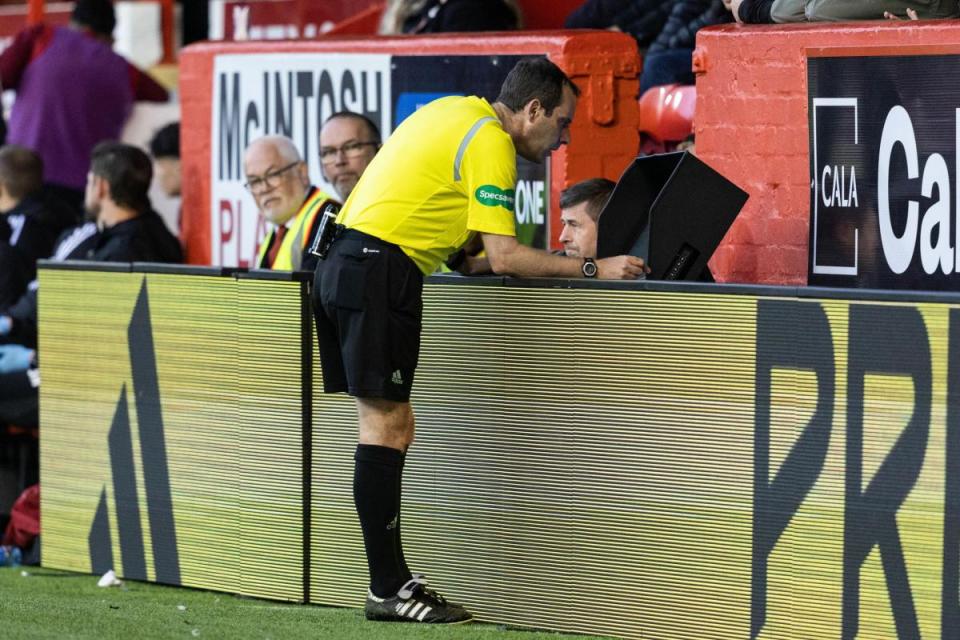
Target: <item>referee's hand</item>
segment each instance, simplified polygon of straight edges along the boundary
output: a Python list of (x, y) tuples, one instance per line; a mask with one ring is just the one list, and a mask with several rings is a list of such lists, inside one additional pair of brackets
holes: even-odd
[(601, 259), (596, 261), (598, 278), (603, 279), (637, 279), (650, 272), (650, 270), (641, 258), (632, 256), (623, 255)]

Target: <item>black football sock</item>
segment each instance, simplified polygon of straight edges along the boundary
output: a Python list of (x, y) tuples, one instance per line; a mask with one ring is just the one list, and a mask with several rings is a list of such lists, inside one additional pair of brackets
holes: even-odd
[(398, 505), (395, 542), (396, 546), (396, 551), (401, 570), (404, 575), (410, 575), (411, 573), (404, 556), (403, 549), (401, 529), (401, 525), (402, 519), (400, 510), (402, 490), (402, 476), (406, 455), (404, 451), (401, 455), (397, 486), (396, 488), (397, 492), (396, 504)]
[(377, 597), (392, 597), (412, 577), (403, 562), (399, 541), (400, 481), (404, 454), (400, 451), (389, 447), (359, 444), (355, 453), (354, 500), (363, 535), (370, 577), (370, 589)]

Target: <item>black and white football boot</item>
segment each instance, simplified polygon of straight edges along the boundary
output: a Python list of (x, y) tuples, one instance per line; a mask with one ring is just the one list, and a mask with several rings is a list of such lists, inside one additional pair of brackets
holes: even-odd
[(368, 591), (365, 607), (365, 616), (369, 621), (416, 622), (432, 624), (458, 624), (470, 622), (473, 616), (462, 606), (448, 602), (444, 597), (428, 587), (426, 579), (421, 574), (414, 574), (413, 578), (403, 585), (395, 596), (387, 598), (380, 598)]

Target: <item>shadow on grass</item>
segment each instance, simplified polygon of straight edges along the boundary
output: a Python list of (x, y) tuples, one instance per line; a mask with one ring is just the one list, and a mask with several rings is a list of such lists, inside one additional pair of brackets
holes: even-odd
[(29, 573), (31, 578), (80, 578), (84, 579), (97, 578), (91, 574), (78, 573), (61, 570), (30, 566), (22, 566), (20, 569)]

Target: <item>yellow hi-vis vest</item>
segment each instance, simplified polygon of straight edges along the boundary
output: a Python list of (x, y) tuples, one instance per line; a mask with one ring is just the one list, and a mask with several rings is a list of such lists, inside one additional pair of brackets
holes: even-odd
[(258, 268), (267, 268), (275, 270), (285, 270), (292, 271), (299, 270), (303, 259), (303, 252), (312, 240), (310, 236), (315, 222), (325, 203), (332, 200), (330, 196), (317, 187), (311, 187), (307, 197), (294, 218), (288, 224), (288, 230), (284, 237), (278, 254), (273, 265), (265, 265), (268, 251), (276, 235), (276, 229), (271, 229), (259, 248), (256, 264)]

